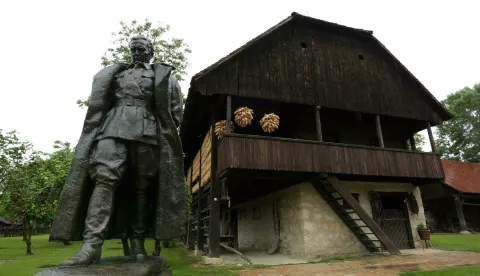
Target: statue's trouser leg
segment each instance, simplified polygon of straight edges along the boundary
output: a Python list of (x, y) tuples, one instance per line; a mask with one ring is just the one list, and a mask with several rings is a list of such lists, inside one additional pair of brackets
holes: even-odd
[(104, 139), (99, 141), (90, 158), (90, 178), (94, 181), (95, 185), (89, 204), (85, 225), (84, 238), (83, 242), (91, 244), (103, 245), (105, 232), (113, 212), (113, 204), (115, 191), (127, 168), (127, 156), (128, 150), (126, 142), (118, 139)]
[(146, 236), (147, 210), (148, 197), (146, 193), (147, 189), (156, 179), (158, 168), (157, 147), (150, 145), (141, 143), (137, 143), (132, 146), (129, 157), (135, 174), (135, 192), (136, 190), (135, 205), (136, 210), (132, 220), (131, 255), (140, 260), (145, 258), (146, 252), (144, 245), (144, 241)]
[(127, 146), (120, 140), (109, 139), (99, 140), (90, 157), (90, 168), (89, 173), (92, 180), (94, 180), (95, 186), (90, 199), (85, 224), (83, 243), (79, 252), (71, 258), (65, 261), (60, 265), (66, 266), (89, 265), (87, 264), (98, 262), (101, 256), (101, 250), (104, 240), (104, 235), (111, 217), (113, 209), (114, 192), (118, 184), (126, 169), (127, 153)]

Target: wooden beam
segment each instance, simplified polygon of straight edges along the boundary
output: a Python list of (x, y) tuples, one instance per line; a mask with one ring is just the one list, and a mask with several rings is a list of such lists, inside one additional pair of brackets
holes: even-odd
[(227, 95), (227, 99), (226, 114), (226, 133), (231, 133), (231, 119), (232, 115), (231, 104), (231, 96), (229, 95)]
[(199, 166), (199, 175), (200, 173), (199, 182), (199, 188), (197, 192), (197, 215), (196, 213), (197, 230), (196, 235), (197, 233), (197, 250), (202, 251), (204, 250), (204, 232), (201, 226), (201, 215), (202, 207), (201, 202), (203, 190), (201, 186), (202, 166), (202, 147), (201, 145), (199, 152), (200, 159)]
[(462, 204), (460, 197), (457, 194), (454, 198), (457, 214), (459, 220), (460, 228), (460, 233), (469, 233), (466, 223), (463, 211)]
[(379, 115), (376, 115), (375, 118), (376, 126), (377, 136), (379, 143), (380, 147), (383, 148), (385, 147), (384, 144), (382, 131), (380, 119)]
[(416, 151), (416, 146), (413, 134), (409, 139), (410, 141), (411, 150), (414, 151)]
[[(188, 218), (187, 221), (188, 225), (187, 226), (187, 233), (186, 242), (189, 250), (190, 249), (194, 249), (194, 240), (193, 233), (192, 228), (193, 230), (192, 223), (194, 221), (190, 218)], [(190, 190), (186, 192), (190, 193), (192, 192), (193, 174), (193, 163), (192, 161), (190, 169), (189, 188)], [(189, 210), (189, 214), (191, 217), (191, 210)]]
[(211, 128), (212, 133), (211, 156), (211, 176), (210, 199), (210, 214), (209, 237), (209, 251), (209, 257), (220, 257), (220, 192), (220, 184), (217, 178), (217, 143), (218, 143), (216, 134), (214, 136), (215, 122), (212, 117)]
[(193, 170), (194, 162), (192, 161), (191, 165), (190, 169), (191, 167), (190, 174), (190, 182), (189, 180), (190, 188), (190, 192), (192, 187), (193, 181)]
[(427, 122), (427, 129), (429, 137), (430, 143), (432, 150), (432, 152), (436, 152), (436, 147), (432, 132), (430, 122)]
[(322, 142), (323, 140), (321, 124), (320, 113), (321, 106), (317, 106), (315, 110), (316, 129), (317, 133), (317, 137), (318, 141)]

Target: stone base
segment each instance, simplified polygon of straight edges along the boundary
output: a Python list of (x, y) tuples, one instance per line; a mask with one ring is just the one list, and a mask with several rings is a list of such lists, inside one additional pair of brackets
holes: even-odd
[(112, 257), (102, 258), (100, 263), (84, 267), (58, 268), (50, 269), (36, 274), (33, 276), (111, 276), (171, 276), (173, 275), (171, 267), (168, 267), (167, 260), (161, 257), (151, 256), (147, 257), (145, 261), (137, 262), (134, 258), (122, 256), (123, 257)]
[(222, 265), (224, 260), (221, 258), (215, 258), (204, 256), (203, 257), (203, 263), (207, 265)]
[(460, 231), (459, 234), (471, 234), (471, 232), (467, 231)]

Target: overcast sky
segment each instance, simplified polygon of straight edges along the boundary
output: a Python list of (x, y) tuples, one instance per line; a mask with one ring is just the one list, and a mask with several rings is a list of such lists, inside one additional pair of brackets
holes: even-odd
[(89, 95), (93, 75), (101, 69), (100, 58), (111, 42), (111, 32), (116, 31), (120, 21), (141, 20), (146, 18), (171, 25), (171, 35), (185, 39), (193, 51), (189, 58), (191, 65), (188, 69), (187, 81), (180, 84), (186, 94), (190, 77), (290, 15), (294, 11), (302, 14), (352, 27), (373, 30), (375, 36), (441, 101), (448, 94), (480, 81), (480, 26), (478, 1), (471, 0), (463, 1), (367, 1), (314, 0), (310, 1), (250, 1), (192, 1), (119, 1), (54, 1), (50, 0), (4, 1), (0, 3), (0, 53), (4, 55), (0, 73), (0, 129), (6, 131), (16, 129), (22, 138), (31, 141), (40, 150), (51, 151), (54, 140), (58, 139), (77, 143), (86, 111), (78, 108), (75, 103), (78, 98), (85, 98)]

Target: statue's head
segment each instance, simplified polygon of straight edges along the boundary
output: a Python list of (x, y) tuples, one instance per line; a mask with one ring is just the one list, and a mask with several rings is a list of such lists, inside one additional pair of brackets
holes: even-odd
[(134, 63), (137, 62), (149, 63), (150, 61), (153, 57), (154, 52), (153, 48), (153, 44), (150, 39), (144, 36), (140, 35), (139, 35), (132, 38), (129, 44), (132, 59)]

